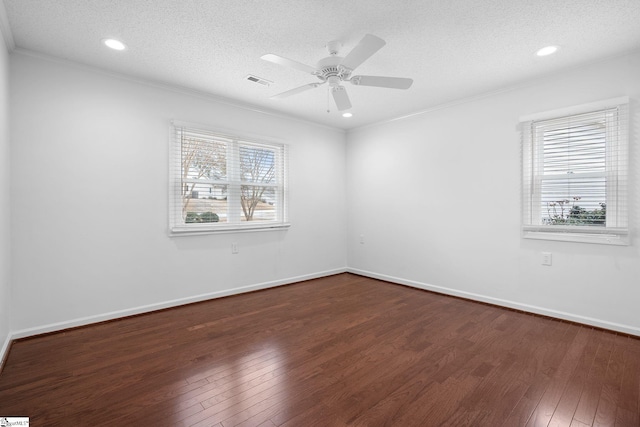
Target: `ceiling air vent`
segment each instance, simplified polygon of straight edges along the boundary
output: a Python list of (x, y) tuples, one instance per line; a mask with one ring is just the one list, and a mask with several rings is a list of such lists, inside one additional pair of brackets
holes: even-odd
[(245, 78), (246, 80), (263, 85), (268, 86), (274, 82), (252, 75), (247, 75)]

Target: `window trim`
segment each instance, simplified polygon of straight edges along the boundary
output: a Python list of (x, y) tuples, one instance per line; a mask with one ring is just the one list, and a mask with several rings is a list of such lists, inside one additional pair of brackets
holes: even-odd
[[(213, 234), (286, 230), (291, 226), (288, 215), (288, 145), (283, 142), (260, 136), (253, 135), (226, 129), (188, 122), (172, 120), (169, 127), (169, 196), (168, 201), (169, 217), (168, 232), (170, 237)], [(223, 139), (231, 140), (236, 149), (243, 144), (248, 144), (267, 147), (271, 149), (278, 148), (281, 152), (278, 158), (282, 165), (282, 184), (269, 184), (268, 186), (282, 187), (282, 192), (279, 196), (280, 220), (268, 221), (225, 223), (184, 224), (179, 220), (176, 205), (182, 202), (182, 184), (181, 167), (182, 145), (176, 138), (177, 128), (185, 128), (190, 130), (207, 132)], [(220, 184), (233, 185), (238, 183), (231, 179)]]
[(630, 235), (628, 227), (630, 216), (627, 210), (623, 219), (618, 217), (622, 214), (617, 208), (618, 202), (617, 198), (622, 197), (628, 207), (630, 193), (628, 188), (611, 191), (612, 186), (616, 188), (619, 176), (618, 172), (612, 181), (609, 176), (610, 172), (609, 163), (613, 160), (607, 155), (607, 170), (603, 173), (607, 178), (607, 199), (614, 198), (614, 203), (607, 202), (607, 216), (612, 215), (616, 216), (615, 226), (607, 226), (600, 228), (585, 226), (558, 226), (538, 224), (532, 224), (532, 218), (539, 213), (535, 201), (534, 190), (538, 184), (533, 165), (534, 159), (540, 154), (535, 152), (536, 147), (530, 131), (532, 122), (571, 116), (618, 107), (625, 106), (624, 111), (617, 114), (626, 114), (619, 121), (617, 145), (616, 155), (622, 151), (626, 154), (625, 158), (616, 158), (616, 171), (624, 173), (628, 183), (629, 129), (629, 97), (625, 96), (527, 115), (520, 117), (521, 151), (521, 198), (521, 229), (523, 238), (531, 239), (615, 245), (630, 245)]

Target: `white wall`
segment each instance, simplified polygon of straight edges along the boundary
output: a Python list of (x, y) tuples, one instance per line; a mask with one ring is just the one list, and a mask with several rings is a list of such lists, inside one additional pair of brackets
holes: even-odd
[[(349, 132), (347, 148), (348, 240), (348, 265), (352, 271), (416, 286), (593, 324), (640, 335), (640, 241), (637, 233), (640, 166), (638, 139), (640, 119), (640, 53), (609, 60), (547, 78), (522, 87), (406, 118)], [(633, 246), (625, 247), (527, 240), (520, 238), (520, 161), (518, 123), (520, 116), (625, 95), (635, 98), (632, 106), (631, 175)], [(553, 267), (541, 266), (541, 254), (544, 250), (553, 253)], [(360, 235), (364, 235), (364, 244), (359, 243)]]
[(1, 30), (0, 33), (0, 365), (2, 362), (2, 358), (8, 345), (9, 334), (11, 330), (10, 319), (11, 304), (10, 299), (10, 263), (11, 259), (10, 246), (10, 167), (9, 134), (9, 58)]
[[(244, 109), (207, 98), (123, 78), (63, 62), (15, 52), (11, 57), (11, 216), (13, 333), (19, 337), (178, 303), (342, 271), (347, 266), (357, 273), (589, 323), (640, 335), (639, 299), (640, 255), (638, 248), (639, 130), (640, 54), (613, 59), (545, 79), (523, 87), (406, 118), (352, 131), (348, 134), (298, 121)], [(522, 115), (624, 95), (633, 97), (632, 182), (633, 246), (621, 247), (526, 240), (520, 238), (518, 118)], [(290, 144), (291, 229), (286, 231), (172, 238), (167, 237), (168, 121), (174, 119), (224, 127), (278, 139)], [(0, 300), (5, 318), (0, 317), (0, 337), (7, 336), (8, 278), (0, 286)], [(553, 252), (553, 267), (540, 266), (540, 252)], [(8, 137), (1, 138), (2, 165), (8, 167)], [(4, 239), (0, 259), (8, 269), (9, 247)], [(6, 81), (6, 57), (0, 55), (0, 81)], [(1, 233), (9, 234), (6, 208), (0, 226)], [(240, 255), (231, 255), (231, 242), (239, 243)], [(7, 107), (0, 104), (0, 120), (6, 120)], [(7, 192), (0, 189), (3, 206), (9, 205)]]
[[(345, 132), (225, 104), (213, 99), (122, 78), (72, 64), (14, 52), (11, 63), (12, 206), (13, 284), (13, 329), (17, 337), (210, 296), (229, 294), (245, 287), (268, 286), (343, 271), (346, 267)], [(170, 238), (167, 234), (168, 155), (169, 125), (171, 118), (265, 136), (290, 144), (290, 217), (292, 225), (289, 230)], [(231, 255), (231, 242), (238, 242), (240, 254)]]

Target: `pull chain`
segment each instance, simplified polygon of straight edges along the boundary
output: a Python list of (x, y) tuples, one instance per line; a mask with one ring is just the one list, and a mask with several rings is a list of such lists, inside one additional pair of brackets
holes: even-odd
[(330, 98), (329, 100), (330, 96), (329, 95), (330, 87), (328, 87), (327, 90), (327, 113), (330, 113)]

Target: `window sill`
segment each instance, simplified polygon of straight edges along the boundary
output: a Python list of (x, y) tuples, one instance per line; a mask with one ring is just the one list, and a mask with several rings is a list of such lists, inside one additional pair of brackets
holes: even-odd
[(186, 226), (177, 226), (170, 228), (169, 233), (170, 237), (190, 236), (197, 235), (234, 233), (272, 231), (285, 230), (289, 228), (291, 224), (289, 223), (271, 223), (267, 224), (261, 224), (239, 225), (235, 224), (229, 225), (204, 226), (200, 225)]
[(623, 246), (628, 246), (630, 243), (628, 234), (626, 233), (615, 234), (610, 232), (597, 233), (552, 231), (530, 230), (524, 229), (523, 232), (522, 237), (527, 239), (546, 240), (570, 242), (595, 244), (599, 244)]

